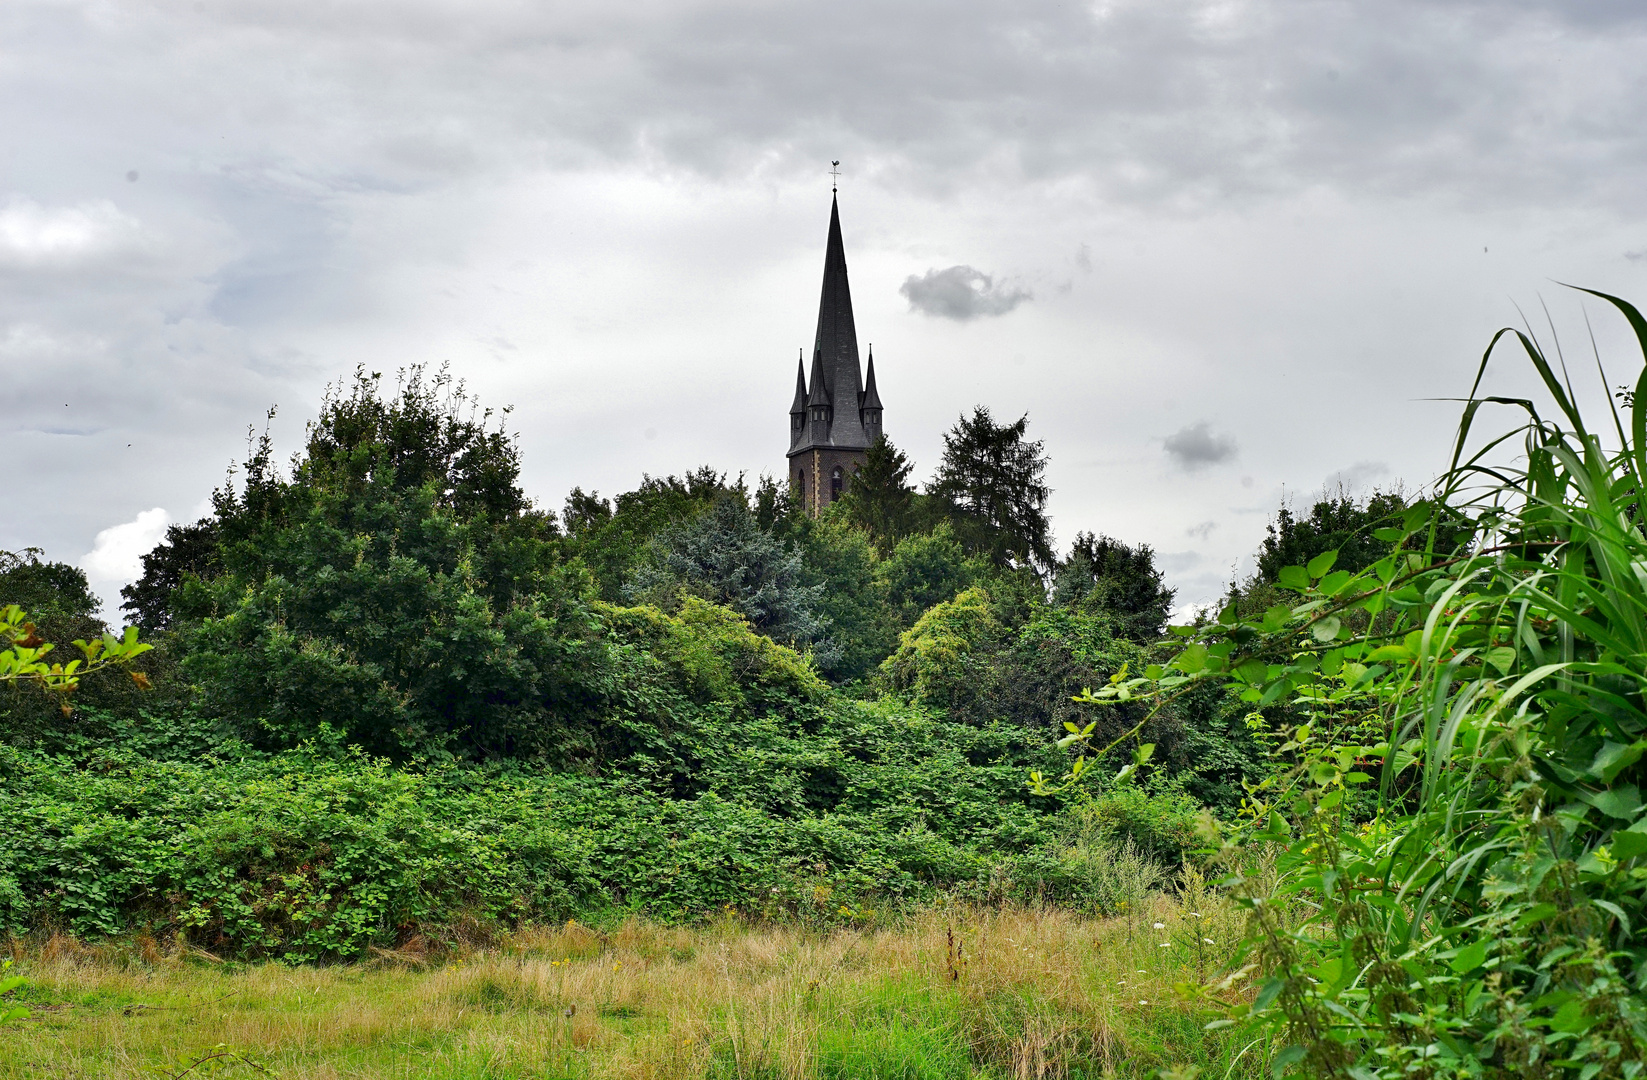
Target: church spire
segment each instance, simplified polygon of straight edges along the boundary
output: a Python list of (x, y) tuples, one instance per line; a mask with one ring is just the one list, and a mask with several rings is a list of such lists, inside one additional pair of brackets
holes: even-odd
[(791, 410), (791, 444), (788, 452), (790, 492), (808, 514), (815, 516), (847, 490), (856, 471), (865, 462), (867, 450), (882, 433), (882, 407), (876, 386), (872, 355), (866, 384), (860, 363), (837, 197), (832, 199), (816, 334), (809, 378), (803, 379), (798, 365), (796, 395)]
[[(862, 390), (860, 362), (837, 199), (833, 196), (814, 352), (814, 372), (821, 368), (829, 400), (836, 405), (848, 402), (848, 409), (837, 411), (831, 433), (830, 443), (842, 446), (867, 446), (860, 419), (849, 405), (861, 399)], [(817, 392), (816, 384), (810, 390)]]

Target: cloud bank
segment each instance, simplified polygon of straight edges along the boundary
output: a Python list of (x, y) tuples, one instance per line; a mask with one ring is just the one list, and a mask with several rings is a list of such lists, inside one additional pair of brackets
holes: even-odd
[[(1401, 0), (1301, 4), (1280, 0), (957, 0), (942, 10), (907, 0), (844, 0), (829, 6), (706, 0), (524, 4), (509, 0), (212, 0), (12, 0), (0, 6), (0, 160), (0, 426), (12, 467), (0, 549), (42, 544), (54, 558), (87, 551), (108, 523), (200, 500), (239, 451), (246, 425), (276, 402), (292, 439), (323, 386), (362, 361), (377, 369), (448, 360), (495, 404), (519, 404), (529, 487), (552, 506), (573, 483), (610, 490), (705, 461), (753, 473), (782, 467), (783, 423), (675, 423), (675, 416), (758, 417), (790, 400), (793, 346), (811, 341), (831, 160), (839, 160), (859, 330), (875, 346), (889, 433), (926, 466), (950, 417), (980, 401), (1032, 415), (1055, 463), (1101, 462), (1054, 484), (1058, 530), (1101, 529), (1171, 551), (1187, 530), (1217, 514), (1200, 569), (1174, 571), (1185, 598), (1214, 594), (1276, 500), (1351, 462), (1381, 458), (1394, 476), (1429, 476), (1437, 416), (1413, 402), (1462, 391), (1450, 372), (1553, 278), (1640, 299), (1647, 285), (1639, 193), (1647, 186), (1647, 8), (1637, 0)], [(1236, 456), (1230, 436), (1192, 424), (1167, 440), (1174, 485), (1140, 464), (1189, 416), (1241, 417), (1240, 476), (1213, 467)], [(1370, 388), (1370, 363), (1399, 368)], [(1346, 481), (1383, 482), (1353, 465)], [(1012, 267), (1011, 282), (976, 267)]]

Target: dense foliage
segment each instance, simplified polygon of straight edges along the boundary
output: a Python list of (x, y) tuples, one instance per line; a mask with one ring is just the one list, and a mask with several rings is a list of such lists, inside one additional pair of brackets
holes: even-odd
[[(943, 893), (1043, 899), (1109, 911), (1140, 899), (1116, 885), (1112, 849), (1148, 880), (1163, 880), (1206, 831), (1204, 802), (1228, 813), (1255, 752), (1250, 733), (1218, 696), (1155, 721), (1163, 768), (1142, 787), (1116, 788), (1078, 806), (1027, 792), (1025, 770), (1055, 768), (1061, 724), (1082, 714), (1073, 697), (1148, 659), (1169, 601), (1148, 549), (1080, 536), (1067, 561), (1052, 557), (1042, 490), (1014, 492), (1046, 467), (1024, 421), (998, 426), (980, 409), (956, 427), (929, 490), (917, 493), (906, 455), (882, 439), (857, 487), (818, 520), (799, 513), (770, 479), (750, 487), (708, 467), (656, 478), (611, 498), (575, 488), (557, 518), (525, 497), (515, 441), (449, 377), (410, 370), (393, 390), (364, 370), (328, 392), (298, 454), (277, 464), (266, 432), (196, 524), (171, 527), (125, 595), (126, 609), (158, 647), (129, 661), (142, 679), (86, 678), (67, 715), (43, 694), (7, 693), (0, 708), (0, 932), (158, 933), (224, 954), (306, 960), (360, 955), (367, 948), (493, 932), (524, 920), (623, 910), (687, 920), (723, 908), (836, 922)], [(65, 641), (103, 631), (83, 573), (27, 552), (0, 565), (0, 599), (25, 603)]]
[[(1252, 909), (1251, 964), (1226, 980), (1225, 989), (1254, 974), (1259, 992), (1233, 1011), (1276, 1037), (1276, 1071), (1371, 1080), (1416, 1076), (1639, 1077), (1647, 1065), (1647, 954), (1639, 940), (1647, 904), (1647, 597), (1643, 494), (1647, 486), (1647, 365), (1624, 417), (1612, 416), (1613, 441), (1590, 428), (1566, 381), (1530, 336), (1514, 334), (1556, 405), (1548, 418), (1530, 401), (1478, 397), (1472, 387), (1451, 465), (1428, 502), (1371, 508), (1382, 526), (1355, 540), (1347, 567), (1332, 548), (1274, 574), (1294, 599), (1252, 616), (1233, 603), (1215, 620), (1182, 631), (1190, 642), (1172, 661), (1100, 690), (1098, 699), (1128, 707), (1167, 701), (1203, 681), (1231, 681), (1256, 709), (1289, 702), (1297, 720), (1276, 732), (1279, 770), (1249, 791), (1246, 820), (1226, 849), (1236, 868), (1255, 845), (1279, 849), (1279, 879), (1231, 882)], [(1526, 424), (1475, 449), (1472, 437), (1484, 405), (1522, 410)], [(1627, 317), (1647, 362), (1647, 321), (1627, 302), (1603, 296)], [(1523, 459), (1504, 462), (1502, 446), (1519, 433)]]

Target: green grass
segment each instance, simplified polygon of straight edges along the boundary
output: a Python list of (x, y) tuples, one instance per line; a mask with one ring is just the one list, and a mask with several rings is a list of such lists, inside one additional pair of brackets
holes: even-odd
[[(523, 931), (504, 946), (418, 967), (414, 956), (388, 955), (372, 963), (323, 967), (218, 964), (186, 952), (80, 946), (60, 938), (26, 951), (19, 964), (35, 1014), (0, 1040), (0, 1077), (174, 1077), (212, 1052), (240, 1055), (207, 1061), (193, 1071), (312, 1080), (335, 1078), (648, 1078), (780, 1078), (798, 1080), (1147, 1076), (1161, 1066), (1201, 1065), (1204, 1076), (1257, 1077), (1264, 1063), (1230, 1035), (1202, 1030), (1217, 1013), (1175, 995), (1172, 984), (1194, 976), (1136, 928), (1055, 911), (929, 911), (894, 929), (821, 931), (726, 922), (696, 930), (630, 923), (603, 934), (577, 925)], [(1146, 917), (1164, 923), (1185, 916), (1169, 899), (1157, 897)], [(1215, 933), (1233, 934), (1233, 915)]]

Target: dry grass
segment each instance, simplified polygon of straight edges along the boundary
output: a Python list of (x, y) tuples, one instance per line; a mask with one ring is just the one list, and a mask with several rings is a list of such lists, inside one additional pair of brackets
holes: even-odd
[[(431, 966), (417, 948), (384, 952), (363, 964), (326, 968), (226, 965), (202, 956), (168, 953), (143, 938), (93, 950), (59, 937), (23, 954), (16, 969), (28, 977), (37, 1012), (0, 1043), (0, 1077), (155, 1077), (157, 1065), (175, 1073), (215, 1047), (239, 1053), (281, 1078), (753, 1077), (792, 1078), (999, 1076), (1036, 1080), (1074, 1076), (1144, 1076), (1159, 1065), (1199, 1063), (1207, 1077), (1258, 1075), (1260, 1062), (1224, 1038), (1200, 1031), (1209, 1014), (1175, 995), (1173, 984), (1194, 979), (1197, 959), (1186, 946), (1198, 937), (1215, 939), (1200, 962), (1220, 962), (1234, 936), (1235, 916), (1221, 908), (1191, 920), (1189, 906), (1156, 896), (1130, 920), (1095, 921), (1062, 911), (953, 909), (929, 911), (896, 928), (828, 932), (724, 922), (691, 930), (631, 921), (606, 934), (576, 924), (525, 930), (503, 945)], [(257, 1075), (253, 1067), (225, 1059), (208, 1063)]]

